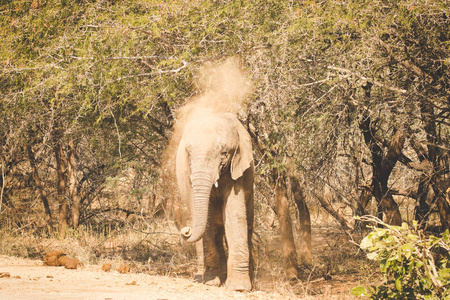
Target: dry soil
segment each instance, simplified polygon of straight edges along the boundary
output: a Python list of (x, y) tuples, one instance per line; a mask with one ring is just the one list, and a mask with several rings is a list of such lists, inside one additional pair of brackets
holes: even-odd
[(96, 265), (82, 266), (74, 270), (57, 267), (43, 266), (42, 260), (33, 260), (0, 255), (0, 299), (30, 299), (34, 300), (49, 299), (156, 299), (180, 300), (201, 299), (213, 300), (218, 299), (290, 299), (290, 296), (269, 293), (258, 291), (248, 293), (230, 292), (222, 287), (212, 287), (195, 283), (187, 279), (179, 278), (160, 277), (137, 273), (121, 274), (116, 271), (106, 272), (102, 271), (102, 266)]

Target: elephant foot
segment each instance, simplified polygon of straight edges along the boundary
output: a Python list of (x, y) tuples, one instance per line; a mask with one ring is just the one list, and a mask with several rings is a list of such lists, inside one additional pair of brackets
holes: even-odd
[(216, 277), (210, 280), (205, 281), (205, 284), (209, 286), (217, 286), (217, 287), (221, 285), (221, 281), (220, 281), (219, 277)]
[(287, 280), (292, 282), (297, 280), (298, 278), (298, 271), (295, 267), (291, 266), (292, 267), (289, 267), (285, 270), (286, 274), (286, 278)]
[(206, 285), (215, 286), (220, 286), (222, 282), (220, 278), (220, 270), (215, 268), (216, 269), (207, 269), (204, 274), (203, 276), (204, 282)]
[(235, 291), (246, 292), (250, 291), (252, 288), (252, 286), (249, 275), (242, 275), (240, 276), (234, 276), (230, 278), (227, 279), (226, 284), (226, 288), (229, 290)]
[(201, 273), (196, 273), (194, 276), (193, 281), (199, 283), (203, 283), (203, 274)]

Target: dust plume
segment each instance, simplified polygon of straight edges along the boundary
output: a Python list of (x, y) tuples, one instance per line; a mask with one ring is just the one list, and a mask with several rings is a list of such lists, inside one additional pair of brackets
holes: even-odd
[(172, 135), (167, 148), (163, 156), (161, 179), (163, 186), (163, 200), (165, 197), (166, 207), (166, 212), (175, 221), (176, 225), (180, 228), (186, 225), (187, 219), (186, 207), (177, 201), (177, 187), (175, 171), (175, 164), (177, 148), (182, 136), (184, 127), (187, 121), (192, 117), (199, 118), (207, 114), (228, 112), (236, 115), (242, 109), (247, 98), (253, 90), (252, 86), (245, 73), (240, 66), (239, 62), (234, 58), (230, 58), (222, 62), (210, 62), (206, 63), (199, 68), (195, 77), (194, 83), (198, 90), (199, 94), (187, 100), (185, 104), (176, 111), (176, 121)]
[(194, 83), (197, 88), (199, 95), (189, 99), (183, 106), (179, 108), (176, 114), (176, 124), (174, 130), (174, 137), (178, 132), (182, 132), (185, 122), (191, 118), (193, 114), (215, 113), (228, 112), (235, 114), (242, 108), (244, 103), (248, 96), (252, 91), (251, 85), (236, 59), (231, 58), (221, 63), (215, 63), (209, 62), (200, 67), (197, 72)]

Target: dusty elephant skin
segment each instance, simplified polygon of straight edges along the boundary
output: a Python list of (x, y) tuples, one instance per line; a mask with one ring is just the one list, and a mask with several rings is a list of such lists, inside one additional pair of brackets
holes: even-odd
[[(192, 212), (193, 226), (181, 229), (180, 234), (186, 242), (197, 242), (196, 247), (198, 255), (199, 273), (195, 279), (211, 285), (225, 284), (228, 289), (238, 291), (248, 291), (252, 289), (253, 266), (251, 254), (251, 239), (253, 228), (253, 188), (254, 168), (250, 136), (236, 117), (229, 113), (215, 113), (210, 110), (204, 109), (190, 115), (185, 125), (177, 153), (176, 164), (177, 178), (181, 199), (188, 202)], [(224, 237), (228, 248), (228, 259), (226, 256), (224, 246)]]

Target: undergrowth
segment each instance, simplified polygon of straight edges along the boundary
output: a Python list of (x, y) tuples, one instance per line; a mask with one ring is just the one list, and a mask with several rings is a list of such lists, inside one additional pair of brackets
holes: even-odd
[(352, 293), (358, 296), (373, 299), (427, 299), (431, 300), (450, 299), (450, 237), (447, 229), (440, 237), (424, 233), (415, 221), (410, 227), (406, 222), (399, 226), (391, 226), (374, 217), (368, 217), (364, 219), (374, 222), (383, 227), (374, 229), (361, 242), (360, 247), (366, 251), (369, 259), (377, 262), (384, 279), (378, 284), (373, 284), (367, 287), (357, 287), (352, 289)]
[[(182, 244), (176, 227), (169, 221), (163, 217), (147, 220), (138, 216), (134, 221), (111, 222), (106, 219), (82, 225), (77, 230), (69, 229), (63, 238), (59, 233), (44, 226), (31, 225), (22, 228), (12, 223), (4, 223), (0, 235), (0, 254), (40, 260), (49, 251), (58, 249), (64, 251), (68, 256), (79, 259), (83, 266), (111, 263), (114, 269), (123, 264), (130, 266), (132, 272), (163, 276), (190, 278), (197, 272), (196, 260), (194, 247)], [(339, 295), (336, 299), (351, 299), (349, 291), (353, 281), (372, 272), (367, 265), (367, 261), (350, 241), (348, 236), (334, 226), (313, 229), (314, 245), (313, 261), (309, 264), (301, 264), (299, 269), (300, 279), (295, 281), (285, 281), (284, 264), (281, 252), (281, 242), (276, 228), (264, 228), (258, 225), (254, 237), (255, 277), (255, 290), (275, 292), (294, 297), (302, 296), (313, 300), (335, 292)]]

